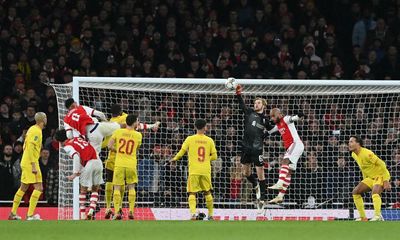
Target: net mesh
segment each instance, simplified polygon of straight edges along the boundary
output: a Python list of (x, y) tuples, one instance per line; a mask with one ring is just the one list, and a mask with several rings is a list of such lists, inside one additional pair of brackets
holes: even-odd
[[(106, 113), (110, 119), (109, 109), (113, 103), (121, 104), (125, 113), (138, 113), (140, 121), (150, 123), (161, 120), (162, 124), (158, 132), (146, 131), (143, 135), (143, 144), (139, 152), (137, 198), (135, 219), (174, 219), (189, 218), (186, 189), (187, 167), (186, 158), (179, 162), (177, 170), (172, 170), (167, 163), (179, 149), (186, 136), (194, 133), (192, 125), (195, 118), (205, 118), (209, 123), (208, 135), (215, 140), (219, 156), (212, 168), (216, 214), (223, 218), (227, 215), (239, 216), (251, 218), (245, 210), (253, 211), (255, 197), (247, 180), (242, 177), (240, 162), (240, 143), (243, 131), (243, 116), (232, 92), (227, 91), (222, 85), (109, 83), (83, 82), (79, 88), (79, 103)], [(317, 218), (322, 214), (324, 218), (348, 218), (358, 216), (353, 207), (351, 191), (361, 180), (360, 172), (348, 151), (347, 144), (349, 137), (354, 134), (363, 137), (366, 146), (372, 150), (385, 161), (392, 175), (393, 190), (382, 195), (384, 211), (386, 215), (397, 215), (390, 209), (398, 206), (398, 188), (395, 180), (399, 179), (400, 153), (398, 138), (400, 127), (400, 108), (399, 97), (400, 87), (376, 86), (290, 86), (244, 85), (245, 90), (244, 95), (245, 102), (250, 106), (257, 95), (268, 100), (268, 109), (276, 106), (288, 114), (305, 113), (305, 119), (295, 124), (305, 145), (305, 151), (292, 178), (292, 183), (282, 205), (269, 205), (262, 216), (273, 219), (279, 219), (281, 215), (287, 217), (291, 209), (321, 209), (329, 212), (316, 211), (310, 215), (303, 212), (293, 212), (295, 217), (309, 216)], [(65, 177), (72, 172), (72, 162), (64, 154), (60, 153), (59, 219), (72, 219), (73, 194), (72, 185)], [(268, 186), (274, 184), (278, 178), (279, 162), (285, 152), (279, 136), (271, 136), (265, 140), (264, 150), (265, 172)], [(64, 100), (72, 96), (72, 87), (67, 85), (54, 85), (58, 100), (60, 127), (65, 113)], [(104, 192), (100, 192), (100, 210), (97, 214), (97, 219), (102, 219), (104, 212)], [(367, 209), (371, 209), (371, 197), (368, 193), (364, 199)], [(267, 191), (267, 199), (275, 198), (276, 192)], [(200, 196), (198, 203), (200, 208), (204, 207), (204, 199)], [(101, 155), (106, 156), (105, 150)]]

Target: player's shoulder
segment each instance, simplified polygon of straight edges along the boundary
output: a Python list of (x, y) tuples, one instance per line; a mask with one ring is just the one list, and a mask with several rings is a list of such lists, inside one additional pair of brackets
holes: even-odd
[(365, 157), (372, 158), (375, 154), (373, 151), (367, 148), (364, 148), (363, 146), (362, 151), (362, 152)]
[(214, 142), (214, 139), (212, 137), (205, 135), (205, 136), (207, 140), (207, 141), (212, 142)]

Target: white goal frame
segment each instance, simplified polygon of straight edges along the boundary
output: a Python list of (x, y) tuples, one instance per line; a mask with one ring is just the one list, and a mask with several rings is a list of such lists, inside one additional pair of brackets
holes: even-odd
[[(316, 87), (336, 87), (343, 88), (344, 91), (352, 87), (369, 87), (373, 86), (378, 87), (386, 87), (386, 89), (390, 89), (390, 87), (400, 87), (400, 81), (390, 81), (382, 80), (378, 81), (362, 80), (301, 80), (279, 79), (237, 79), (237, 83), (245, 86), (250, 85), (256, 86), (258, 85), (281, 86), (288, 86), (307, 87), (311, 86)], [(81, 85), (85, 83), (118, 83), (155, 84), (175, 84), (212, 85), (221, 85), (225, 84), (226, 79), (201, 79), (197, 78), (193, 79), (183, 78), (140, 78), (112, 77), (80, 77), (76, 76), (73, 77), (72, 87), (73, 98), (79, 103), (79, 90)], [(77, 177), (73, 182), (73, 219), (79, 219), (79, 180)], [(323, 92), (322, 95), (330, 95), (329, 92)], [(380, 93), (387, 93), (384, 88)], [(292, 92), (287, 95), (294, 95), (296, 92)], [(244, 95), (246, 95), (246, 88), (244, 88)], [(346, 94), (351, 94), (351, 92), (347, 92)]]

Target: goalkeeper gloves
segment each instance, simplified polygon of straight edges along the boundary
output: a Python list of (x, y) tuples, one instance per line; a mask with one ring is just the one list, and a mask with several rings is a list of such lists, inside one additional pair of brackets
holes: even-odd
[(305, 117), (305, 114), (303, 112), (299, 112), (298, 111), (297, 116), (301, 118)]
[(239, 95), (237, 96), (241, 95), (243, 88), (239, 83), (236, 88), (236, 95)]

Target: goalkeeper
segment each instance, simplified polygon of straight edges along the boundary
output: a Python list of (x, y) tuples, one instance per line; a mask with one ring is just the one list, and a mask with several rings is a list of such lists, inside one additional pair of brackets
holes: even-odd
[[(264, 131), (273, 128), (270, 125), (269, 120), (264, 113), (264, 111), (267, 105), (267, 101), (262, 98), (256, 98), (254, 101), (254, 108), (247, 108), (241, 95), (243, 87), (239, 84), (236, 88), (236, 96), (240, 107), (245, 117), (244, 122), (244, 133), (242, 143), (241, 163), (243, 168), (244, 175), (256, 191), (256, 197), (259, 202), (258, 207), (261, 208), (261, 205), (264, 204), (265, 197), (266, 183), (264, 171), (263, 151), (264, 135)], [(252, 164), (254, 164), (256, 169), (258, 181), (252, 173)]]
[(381, 193), (385, 190), (391, 190), (390, 179), (390, 174), (386, 167), (385, 162), (368, 149), (363, 147), (362, 139), (356, 136), (351, 136), (349, 142), (349, 149), (352, 153), (352, 157), (357, 163), (362, 173), (363, 179), (353, 190), (353, 199), (360, 216), (356, 221), (367, 221), (364, 206), (363, 199), (361, 195), (366, 192), (372, 191), (372, 199), (375, 213), (373, 218), (369, 221), (382, 221), (384, 220), (381, 214), (381, 206), (382, 202), (381, 197)]

